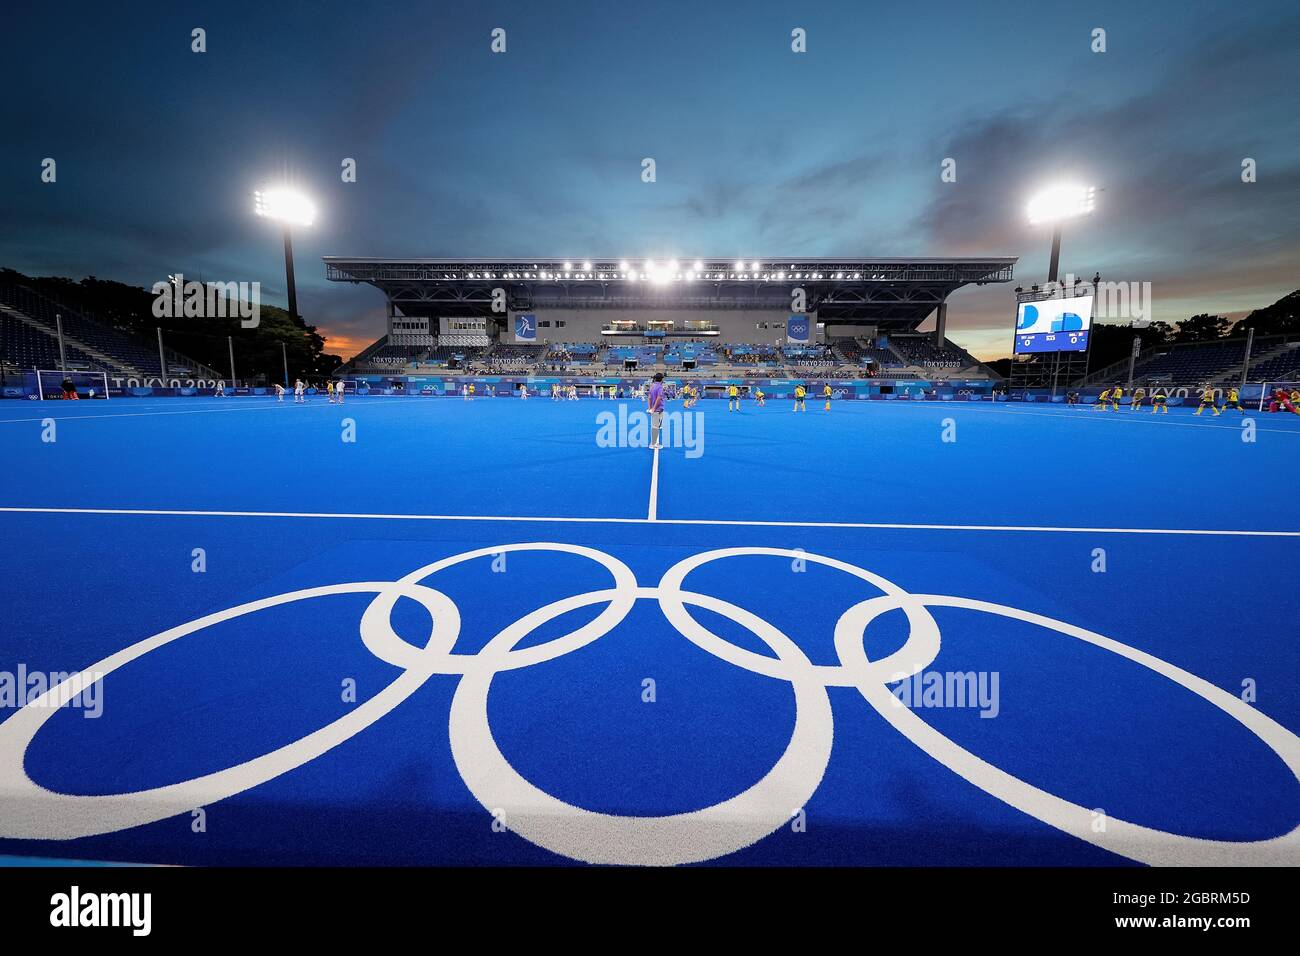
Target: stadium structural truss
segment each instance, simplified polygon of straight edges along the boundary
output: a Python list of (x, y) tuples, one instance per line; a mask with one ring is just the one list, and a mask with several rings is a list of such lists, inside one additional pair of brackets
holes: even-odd
[(941, 343), (946, 330), (946, 299), (961, 286), (1011, 282), (1018, 257), (928, 258), (681, 257), (677, 260), (504, 258), (458, 259), (426, 258), (397, 259), (326, 256), (324, 260), (327, 280), (374, 285), (386, 295), (389, 316), (503, 316), (497, 290), (503, 290), (509, 314), (549, 308), (775, 309), (789, 311), (796, 288), (804, 289), (804, 312), (815, 314), (820, 323), (877, 324), (884, 331), (912, 331), (931, 314), (936, 314), (935, 341)]

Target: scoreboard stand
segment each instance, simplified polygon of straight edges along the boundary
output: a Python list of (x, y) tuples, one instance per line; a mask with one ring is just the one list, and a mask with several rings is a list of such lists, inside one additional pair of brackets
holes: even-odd
[(1049, 291), (1017, 292), (1017, 319), (1009, 381), (1009, 389), (1050, 388), (1054, 398), (1061, 389), (1086, 375), (1088, 368), (1094, 290), (1089, 285), (1083, 294), (1062, 296)]
[(1086, 352), (1061, 352), (1013, 356), (1010, 368), (1009, 387), (1012, 391), (1028, 388), (1051, 388), (1053, 396), (1086, 375), (1088, 370), (1088, 360)]

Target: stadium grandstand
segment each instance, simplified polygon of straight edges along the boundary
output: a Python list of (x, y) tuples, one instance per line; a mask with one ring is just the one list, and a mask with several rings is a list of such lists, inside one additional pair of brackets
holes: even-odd
[[(431, 369), (645, 374), (669, 370), (684, 377), (766, 373), (777, 377), (814, 372), (848, 378), (870, 377), (995, 379), (993, 372), (946, 336), (948, 298), (963, 286), (1011, 282), (1016, 258), (818, 259), (775, 257), (737, 261), (715, 258), (657, 263), (625, 260), (395, 259), (324, 257), (328, 280), (373, 285), (385, 295), (387, 332), (340, 369), (340, 377), (418, 375)], [(934, 331), (922, 334), (916, 330), (933, 316)]]
[[(735, 947), (805, 914), (862, 913), (871, 942), (930, 949), (988, 938), (1016, 946), (1168, 928), (1238, 943), (1284, 935), (1300, 856), (1300, 602), (1294, 578), (1300, 534), (1300, 186), (1293, 128), (1299, 4), (967, 4), (486, 4), (202, 4), (24, 4), (6, 19), (8, 94), (0, 266), (0, 912), (7, 940), (124, 938), (369, 946), (449, 920), (535, 946), (546, 921), (604, 940), (713, 931)], [(720, 912), (747, 890), (772, 910)]]
[(107, 373), (110, 377), (135, 380), (160, 379), (181, 375), (189, 378), (216, 380), (222, 377), (220, 373), (178, 352), (141, 339), (116, 327), (107, 319), (56, 300), (30, 286), (8, 279), (0, 279), (0, 361), (10, 373), (44, 369), (82, 370)]
[[(1145, 387), (1212, 385), (1246, 382), (1292, 381), (1300, 377), (1300, 333), (1254, 338), (1247, 353), (1248, 341), (1245, 336), (1202, 342), (1160, 344), (1143, 350), (1132, 364), (1132, 385)], [(1130, 376), (1130, 362), (1126, 360), (1110, 365), (1087, 376), (1081, 384), (1093, 388), (1128, 383)]]

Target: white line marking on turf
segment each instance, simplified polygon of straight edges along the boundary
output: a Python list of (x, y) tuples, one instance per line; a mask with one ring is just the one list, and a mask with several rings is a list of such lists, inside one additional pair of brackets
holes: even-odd
[[(297, 407), (346, 408), (346, 404), (341, 406), (323, 402), (296, 403), (288, 402), (271, 402), (273, 403), (245, 406), (224, 406), (178, 411), (157, 411), (141, 412), (64, 415), (51, 414), (40, 418), (22, 418), (8, 419), (0, 418), (0, 424), (42, 422), (46, 418), (55, 418), (63, 422), (73, 422), (94, 421), (112, 418), (207, 414), (255, 410), (270, 410), (275, 408), (292, 406)], [(369, 405), (374, 403), (356, 400), (355, 405)]]
[[(1148, 412), (1132, 412), (1126, 418), (1125, 413), (1106, 412), (1099, 415), (1089, 415), (1085, 413), (1094, 406), (1045, 406), (1043, 410), (1020, 404), (994, 407), (987, 403), (929, 402), (923, 403), (891, 402), (885, 403), (860, 401), (856, 403), (868, 407), (880, 406), (897, 409), (907, 408), (916, 411), (932, 410), (940, 407), (947, 408), (967, 409), (985, 414), (996, 414), (1053, 418), (1066, 421), (1126, 421), (1132, 423), (1238, 431), (1238, 426), (1224, 424), (1218, 425), (1203, 421), (1189, 422), (1163, 415), (1152, 415)], [(1272, 428), (1257, 425), (1256, 431), (1279, 434), (1300, 435), (1300, 429)], [(1255, 414), (1270, 414), (1261, 412)]]
[[(1030, 409), (1014, 409), (992, 408), (990, 412), (1003, 414), (1042, 417), (1055, 417), (1059, 419), (1071, 420), (1124, 422), (1165, 426), (1189, 427), (1239, 431), (1239, 427), (1225, 424), (1218, 425), (1203, 421), (1189, 422), (1176, 419), (1171, 420), (1167, 415), (1152, 415), (1148, 412), (1131, 412), (1126, 418), (1124, 413), (1105, 412), (1100, 415), (1073, 411), (1049, 412)], [(1279, 429), (1257, 426), (1255, 430), (1281, 434), (1300, 435), (1300, 430), (1283, 428)], [(1091, 409), (1093, 406), (1075, 406), (1076, 409)]]
[(247, 511), (31, 507), (0, 507), (0, 513), (61, 514), (144, 516), (283, 518), (418, 521), (514, 522), (525, 523), (594, 523), (637, 524), (654, 523), (679, 525), (889, 530), (925, 530), (981, 532), (1023, 532), (1270, 537), (1300, 537), (1300, 531), (1290, 530), (1181, 529), (1177, 528), (1124, 528), (1014, 525), (972, 525), (928, 523), (836, 522), (720, 519), (695, 519), (610, 517), (464, 515)]
[(657, 520), (657, 498), (659, 474), (659, 466), (660, 450), (656, 447), (653, 452), (653, 457), (652, 470), (649, 494), (649, 500), (647, 520), (652, 522)]

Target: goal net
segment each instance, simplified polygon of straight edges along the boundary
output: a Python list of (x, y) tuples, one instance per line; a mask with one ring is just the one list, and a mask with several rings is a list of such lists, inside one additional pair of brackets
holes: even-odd
[(1300, 381), (1276, 381), (1263, 383), (1258, 407), (1258, 411), (1268, 411), (1272, 410), (1287, 411), (1286, 403), (1290, 403), (1293, 408), (1300, 410), (1300, 404), (1290, 397), (1295, 393), (1300, 393)]
[(107, 372), (81, 371), (36, 370), (38, 395), (41, 400), (54, 399), (109, 399)]

